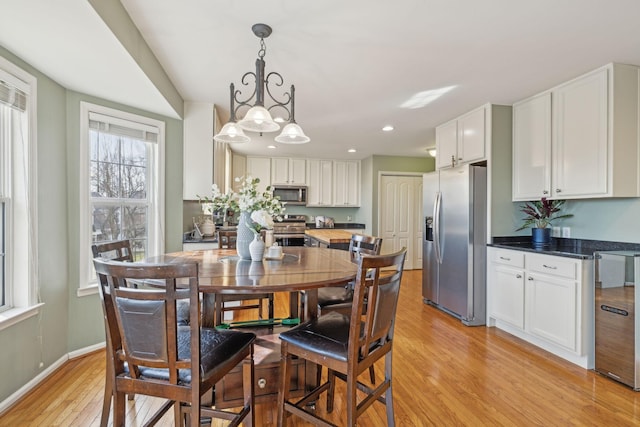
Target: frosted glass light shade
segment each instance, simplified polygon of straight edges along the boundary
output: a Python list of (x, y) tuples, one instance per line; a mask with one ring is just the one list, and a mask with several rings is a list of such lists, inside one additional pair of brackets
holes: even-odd
[(241, 127), (237, 123), (233, 122), (227, 122), (223, 127), (220, 132), (216, 135), (214, 135), (214, 140), (219, 142), (230, 143), (245, 143), (250, 141), (249, 137), (245, 135)]
[(305, 135), (301, 127), (295, 123), (288, 123), (283, 129), (280, 135), (278, 135), (275, 139), (276, 142), (287, 144), (301, 144), (309, 142), (310, 138)]
[(268, 110), (261, 106), (255, 106), (250, 108), (244, 118), (237, 124), (245, 130), (256, 132), (274, 132), (280, 129), (280, 126), (272, 118)]

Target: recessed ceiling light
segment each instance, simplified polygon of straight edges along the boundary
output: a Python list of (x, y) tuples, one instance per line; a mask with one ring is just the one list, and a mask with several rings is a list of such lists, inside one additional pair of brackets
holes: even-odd
[(356, 149), (352, 148), (347, 150), (349, 151), (347, 152), (351, 153), (355, 153), (356, 151)]
[(268, 145), (267, 148), (272, 149), (276, 149), (276, 146), (274, 145)]
[(436, 156), (436, 149), (435, 147), (431, 147), (426, 149), (427, 152), (430, 156), (435, 158)]
[(385, 125), (382, 129), (383, 131), (388, 132), (394, 130), (394, 127), (391, 125)]
[(399, 106), (402, 108), (413, 109), (421, 108), (432, 102), (441, 96), (453, 89), (457, 87), (457, 85), (450, 86), (416, 93), (409, 99)]

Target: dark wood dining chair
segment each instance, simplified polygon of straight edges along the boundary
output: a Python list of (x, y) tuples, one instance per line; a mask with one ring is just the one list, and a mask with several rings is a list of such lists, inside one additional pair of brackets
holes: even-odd
[[(306, 322), (280, 334), (281, 346), (281, 380), (278, 398), (278, 427), (283, 426), (287, 416), (292, 413), (316, 425), (333, 426), (308, 409), (306, 403), (317, 400), (322, 393), (327, 392), (327, 412), (332, 412), (333, 408), (336, 377), (346, 381), (346, 410), (348, 426), (355, 426), (357, 418), (376, 400), (386, 404), (387, 425), (394, 426), (392, 383), (392, 356), (395, 319), (406, 252), (405, 247), (401, 251), (387, 255), (364, 255), (359, 258), (352, 307), (349, 315), (333, 311)], [(289, 392), (294, 356), (328, 368), (327, 380), (294, 402), (289, 400)], [(374, 387), (359, 381), (358, 377), (383, 356), (385, 360), (384, 382)], [(358, 399), (357, 391), (367, 394), (365, 398)], [(365, 308), (365, 298), (368, 302)]]
[[(117, 334), (117, 326), (114, 324), (110, 325), (107, 319), (107, 307), (112, 303), (109, 301), (105, 303), (103, 300), (103, 313), (105, 324), (106, 348), (106, 370), (105, 385), (101, 421), (100, 427), (106, 427), (109, 415), (113, 393), (112, 379), (114, 367), (110, 349), (114, 346), (111, 339), (112, 334)], [(131, 248), (130, 241), (125, 239), (111, 242), (105, 242), (93, 244), (91, 248), (92, 252), (94, 258), (101, 258), (116, 261), (133, 262), (133, 256)], [(129, 394), (129, 400), (133, 399), (135, 395)], [(101, 286), (106, 286), (106, 283), (102, 283)], [(98, 280), (103, 280), (99, 275)], [(137, 287), (137, 283), (132, 285)], [(119, 342), (119, 334), (117, 339)]]
[[(142, 394), (168, 399), (147, 423), (154, 425), (170, 408), (174, 407), (174, 422), (176, 426), (199, 426), (201, 417), (216, 417), (231, 421), (231, 425), (238, 425), (244, 420), (246, 425), (254, 426), (254, 369), (253, 350), (254, 334), (235, 330), (220, 330), (200, 327), (200, 299), (198, 287), (198, 267), (196, 263), (180, 264), (146, 264), (112, 261), (94, 257), (94, 265), (100, 280), (100, 293), (112, 344), (110, 348), (114, 368), (111, 379), (114, 397), (112, 425), (125, 426), (125, 394)], [(244, 404), (237, 413), (202, 406), (202, 395), (206, 393), (231, 370), (242, 363)], [(189, 325), (177, 325), (178, 301), (189, 299)], [(164, 288), (137, 289), (126, 285), (130, 280), (137, 281), (151, 280), (164, 282)]]
[[(244, 310), (257, 309), (259, 318), (263, 319), (263, 301), (267, 300), (268, 319), (274, 318), (274, 297), (273, 293), (265, 293), (263, 294), (219, 294), (215, 295), (214, 312), (214, 316), (215, 325), (219, 325), (224, 322), (224, 312)], [(216, 230), (218, 243), (220, 249), (232, 249), (236, 248), (237, 234), (236, 230)], [(231, 302), (239, 302), (241, 305), (226, 305)], [(242, 304), (247, 301), (258, 301), (253, 304)]]
[[(351, 306), (353, 299), (353, 282), (349, 282), (345, 286), (320, 288), (318, 291), (318, 315), (332, 311), (336, 311), (345, 314), (350, 314)], [(350, 241), (349, 250), (352, 262), (357, 263), (361, 255), (379, 255), (381, 250), (382, 242), (382, 238), (360, 234), (353, 234)]]
[[(317, 310), (318, 316), (332, 311), (337, 312), (347, 315), (350, 313), (353, 299), (353, 294), (354, 282), (349, 282), (342, 286), (327, 287), (318, 289), (317, 303)], [(361, 255), (379, 255), (381, 250), (382, 238), (360, 234), (353, 234), (351, 238), (348, 251), (349, 251), (352, 262), (357, 263)], [(373, 364), (370, 368), (370, 381), (375, 384), (375, 370)], [(301, 299), (302, 303), (301, 312), (305, 314), (306, 294)], [(318, 377), (322, 376), (320, 368), (318, 371)]]

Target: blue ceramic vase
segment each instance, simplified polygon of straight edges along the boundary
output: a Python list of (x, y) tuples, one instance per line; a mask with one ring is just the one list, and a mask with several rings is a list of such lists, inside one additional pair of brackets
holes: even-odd
[(551, 228), (538, 228), (534, 227), (532, 230), (532, 244), (535, 246), (545, 246), (551, 244)]

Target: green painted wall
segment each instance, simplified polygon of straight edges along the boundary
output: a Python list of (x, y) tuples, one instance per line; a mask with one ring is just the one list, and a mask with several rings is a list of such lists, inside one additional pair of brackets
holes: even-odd
[(0, 55), (33, 75), (37, 78), (38, 198), (38, 253), (40, 270), (39, 291), (40, 301), (44, 303), (39, 316), (27, 319), (0, 331), (0, 400), (4, 401), (46, 369), (69, 353), (104, 341), (104, 328), (98, 294), (79, 298), (76, 293), (78, 285), (78, 256), (81, 250), (91, 250), (78, 247), (78, 173), (77, 169), (80, 133), (79, 124), (79, 101), (85, 101), (155, 118), (166, 122), (166, 155), (165, 226), (167, 251), (180, 250), (182, 226), (182, 122), (109, 102), (67, 90), (45, 75), (0, 46)]

